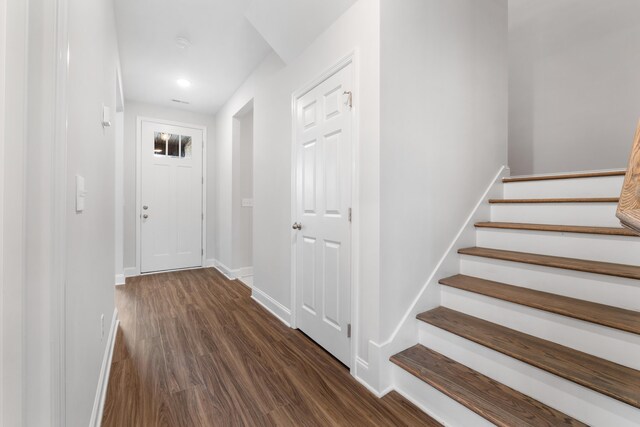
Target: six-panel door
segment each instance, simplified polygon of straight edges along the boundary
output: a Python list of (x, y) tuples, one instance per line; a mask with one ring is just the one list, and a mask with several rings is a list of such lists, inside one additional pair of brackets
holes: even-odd
[(351, 268), (350, 264), (351, 244), (350, 218), (352, 169), (351, 114), (349, 95), (351, 84), (351, 65), (348, 65), (303, 96), (296, 100), (296, 139), (297, 162), (296, 166), (297, 210), (297, 220), (302, 226), (296, 237), (296, 315), (297, 326), (346, 365), (350, 366), (350, 340), (348, 334), (350, 319)]

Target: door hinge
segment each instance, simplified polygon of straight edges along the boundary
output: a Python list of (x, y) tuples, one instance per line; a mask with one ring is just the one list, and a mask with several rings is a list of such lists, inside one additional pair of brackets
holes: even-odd
[(347, 337), (350, 338), (351, 338), (351, 326), (350, 322), (347, 326)]
[(348, 210), (348, 221), (351, 222), (352, 222), (352, 210), (351, 206)]
[(205, 249), (201, 248), (201, 255), (204, 255), (204, 250)]

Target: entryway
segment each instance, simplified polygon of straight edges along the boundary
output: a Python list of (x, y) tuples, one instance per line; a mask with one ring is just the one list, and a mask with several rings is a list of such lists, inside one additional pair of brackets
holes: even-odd
[(138, 149), (140, 166), (139, 193), (138, 202), (140, 238), (139, 244), (141, 273), (145, 273), (203, 266), (203, 231), (204, 213), (203, 194), (204, 180), (203, 170), (204, 128), (196, 126), (184, 125), (151, 119), (139, 119), (138, 124), (139, 136)]

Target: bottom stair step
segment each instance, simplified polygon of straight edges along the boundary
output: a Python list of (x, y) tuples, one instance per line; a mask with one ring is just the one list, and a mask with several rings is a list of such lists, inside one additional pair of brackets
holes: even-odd
[(530, 397), (523, 394), (421, 345), (416, 345), (391, 357), (392, 362), (466, 407), (499, 426), (586, 426), (586, 425)]

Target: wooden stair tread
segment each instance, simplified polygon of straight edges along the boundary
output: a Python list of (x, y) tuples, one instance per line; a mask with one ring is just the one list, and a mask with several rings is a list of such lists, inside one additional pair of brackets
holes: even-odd
[(441, 284), (451, 287), (522, 305), (581, 320), (633, 333), (640, 334), (640, 312), (605, 305), (521, 287), (464, 275), (457, 275), (440, 280)]
[(523, 204), (568, 203), (619, 203), (619, 197), (598, 197), (596, 198), (539, 198), (517, 199), (490, 199), (489, 204)]
[(511, 251), (478, 247), (463, 248), (458, 251), (459, 254), (502, 260), (563, 269), (599, 274), (628, 278), (635, 279), (640, 279), (640, 267), (631, 265), (620, 264), (562, 257), (520, 252)]
[(619, 176), (623, 176), (626, 174), (626, 170), (620, 170), (616, 171), (587, 172), (577, 173), (573, 173), (553, 175), (524, 176), (508, 177), (503, 178), (502, 181), (505, 183), (521, 182), (532, 181), (555, 180), (600, 177)]
[(629, 229), (618, 227), (607, 227), (587, 226), (565, 225), (540, 224), (522, 223), (497, 222), (477, 222), (474, 227), (481, 228), (487, 228), (504, 229), (537, 231), (560, 232), (573, 233), (592, 234), (637, 237), (639, 236)]
[(418, 319), (439, 328), (531, 365), (638, 408), (640, 408), (640, 371), (635, 370), (564, 346), (449, 309), (443, 307), (439, 307), (418, 315)]
[(391, 357), (391, 361), (400, 367), (476, 413), (497, 425), (506, 427), (517, 426), (583, 426), (586, 425), (538, 401), (477, 372), (447, 357), (421, 345), (416, 345)]

